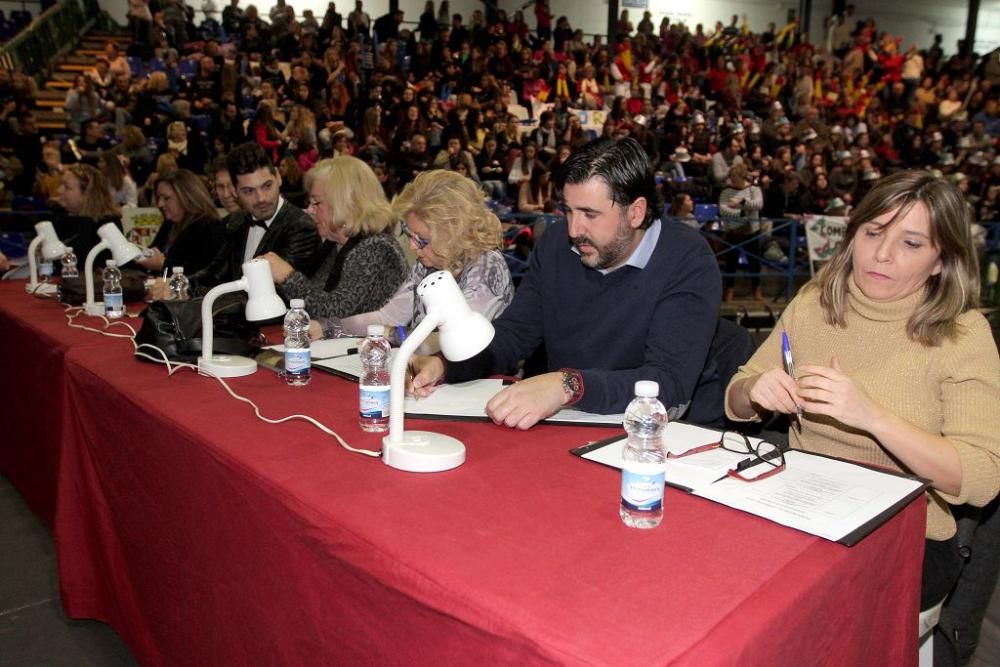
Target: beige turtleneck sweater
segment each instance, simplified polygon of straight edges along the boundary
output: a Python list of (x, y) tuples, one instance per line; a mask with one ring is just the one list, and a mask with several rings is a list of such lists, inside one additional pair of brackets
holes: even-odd
[[(923, 291), (889, 304), (867, 299), (851, 280), (845, 329), (828, 325), (823, 318), (818, 289), (805, 287), (785, 310), (777, 327), (745, 366), (741, 367), (730, 384), (781, 366), (781, 327), (788, 333), (796, 367), (811, 364), (828, 366), (835, 355), (846, 374), (882, 406), (922, 430), (945, 437), (957, 449), (962, 469), (962, 487), (957, 497), (930, 489), (926, 537), (939, 541), (952, 537), (957, 529), (948, 505), (986, 505), (1000, 489), (1000, 359), (986, 319), (975, 309), (959, 316), (960, 336), (931, 348), (909, 339), (905, 322), (924, 297)], [(829, 417), (807, 413), (803, 416), (801, 434), (795, 426), (790, 431), (791, 447), (899, 470), (904, 468), (869, 433), (846, 426)], [(730, 407), (727, 388), (726, 414), (735, 420)]]

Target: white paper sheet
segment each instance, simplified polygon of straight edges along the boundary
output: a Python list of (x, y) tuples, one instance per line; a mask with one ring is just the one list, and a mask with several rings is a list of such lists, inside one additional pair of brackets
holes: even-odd
[(786, 469), (779, 474), (759, 482), (749, 483), (730, 479), (695, 490), (696, 495), (763, 517), (775, 522), (837, 542), (874, 519), (905, 497), (922, 486), (919, 480), (887, 474), (849, 463), (796, 451), (786, 453)]
[[(317, 361), (325, 359), (349, 354), (350, 349), (356, 352), (364, 338), (336, 338), (334, 339), (325, 339), (312, 342), (310, 346), (311, 354), (313, 361)], [(266, 349), (270, 349), (284, 353), (284, 345), (280, 344), (267, 347)]]
[[(471, 418), (487, 418), (486, 405), (490, 399), (503, 389), (503, 381), (499, 379), (482, 379), (451, 385), (440, 385), (430, 396), (418, 399), (406, 398), (406, 414), (430, 415), (444, 417)], [(564, 408), (543, 422), (548, 423), (563, 424), (621, 425), (623, 415), (602, 415)]]
[[(714, 449), (680, 459), (668, 459), (666, 466), (666, 483), (687, 489), (696, 495), (832, 541), (838, 541), (874, 520), (898, 502), (923, 486), (920, 480), (885, 473), (862, 466), (798, 451), (786, 452), (786, 469), (767, 479), (750, 483), (730, 478), (715, 482), (745, 457), (724, 450)], [(664, 431), (664, 442), (670, 451), (677, 453), (711, 442), (719, 436), (718, 432), (672, 421)], [(620, 469), (622, 452), (624, 438), (583, 454), (583, 458)]]

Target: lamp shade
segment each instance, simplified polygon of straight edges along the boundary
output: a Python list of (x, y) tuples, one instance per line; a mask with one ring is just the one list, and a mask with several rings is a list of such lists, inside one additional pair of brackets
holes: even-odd
[(51, 222), (47, 221), (43, 221), (35, 224), (35, 229), (39, 237), (42, 237), (41, 256), (46, 260), (55, 260), (60, 258), (66, 253), (66, 246), (59, 240)]
[(118, 266), (122, 266), (138, 257), (142, 254), (142, 250), (134, 244), (128, 241), (119, 229), (114, 223), (107, 223), (98, 228), (98, 235), (106, 244)]
[(283, 315), (286, 311), (285, 304), (277, 294), (275, 289), (269, 262), (258, 258), (242, 264), (243, 274), (247, 284), (248, 301), (245, 310), (246, 318), (251, 321), (257, 321), (271, 319)]
[(443, 271), (439, 271), (426, 276), (417, 287), (417, 296), (422, 299), (428, 314), (435, 314), (440, 322), (439, 329), (439, 343), (443, 354), (449, 361), (460, 361), (470, 358), (486, 347), (491, 341), (495, 333), (493, 326), (483, 315), (471, 309), (451, 273)]

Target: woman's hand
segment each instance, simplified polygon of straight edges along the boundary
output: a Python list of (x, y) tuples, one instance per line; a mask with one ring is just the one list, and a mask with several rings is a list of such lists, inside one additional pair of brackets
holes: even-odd
[(438, 384), (443, 380), (445, 373), (445, 366), (443, 360), (438, 355), (413, 355), (410, 360), (407, 375), (406, 393), (421, 398), (430, 395)]
[(162, 278), (157, 278), (150, 290), (150, 294), (153, 300), (170, 300), (172, 296), (170, 292), (168, 281)]
[(321, 325), (318, 321), (313, 320), (310, 323), (308, 331), (310, 339), (313, 341), (320, 340), (323, 338), (323, 333)]
[(802, 403), (802, 399), (795, 381), (782, 369), (775, 368), (765, 372), (753, 379), (747, 391), (747, 395), (752, 405), (768, 411), (789, 414), (796, 413)]
[(279, 285), (284, 283), (294, 271), (293, 267), (282, 258), (273, 252), (268, 252), (260, 257), (264, 259), (270, 264), (272, 277), (274, 282)]
[(847, 426), (870, 431), (881, 417), (881, 408), (848, 376), (843, 372), (837, 359), (833, 357), (830, 367), (811, 365), (805, 365), (799, 368), (798, 391), (804, 409), (810, 412), (831, 417)]
[(165, 262), (165, 257), (161, 251), (155, 247), (147, 249), (148, 255), (144, 254), (134, 261), (147, 270), (156, 273), (163, 269)]

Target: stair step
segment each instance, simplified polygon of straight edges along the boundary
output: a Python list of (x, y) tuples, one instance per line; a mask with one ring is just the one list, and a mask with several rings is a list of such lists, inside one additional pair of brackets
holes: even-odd
[(93, 69), (93, 65), (89, 65), (66, 63), (64, 63), (57, 66), (57, 71), (68, 72), (84, 72), (89, 71)]
[(51, 90), (57, 91), (61, 91), (62, 94), (65, 95), (65, 91), (72, 87), (73, 83), (72, 81), (67, 81), (51, 80), (46, 83), (46, 87)]

